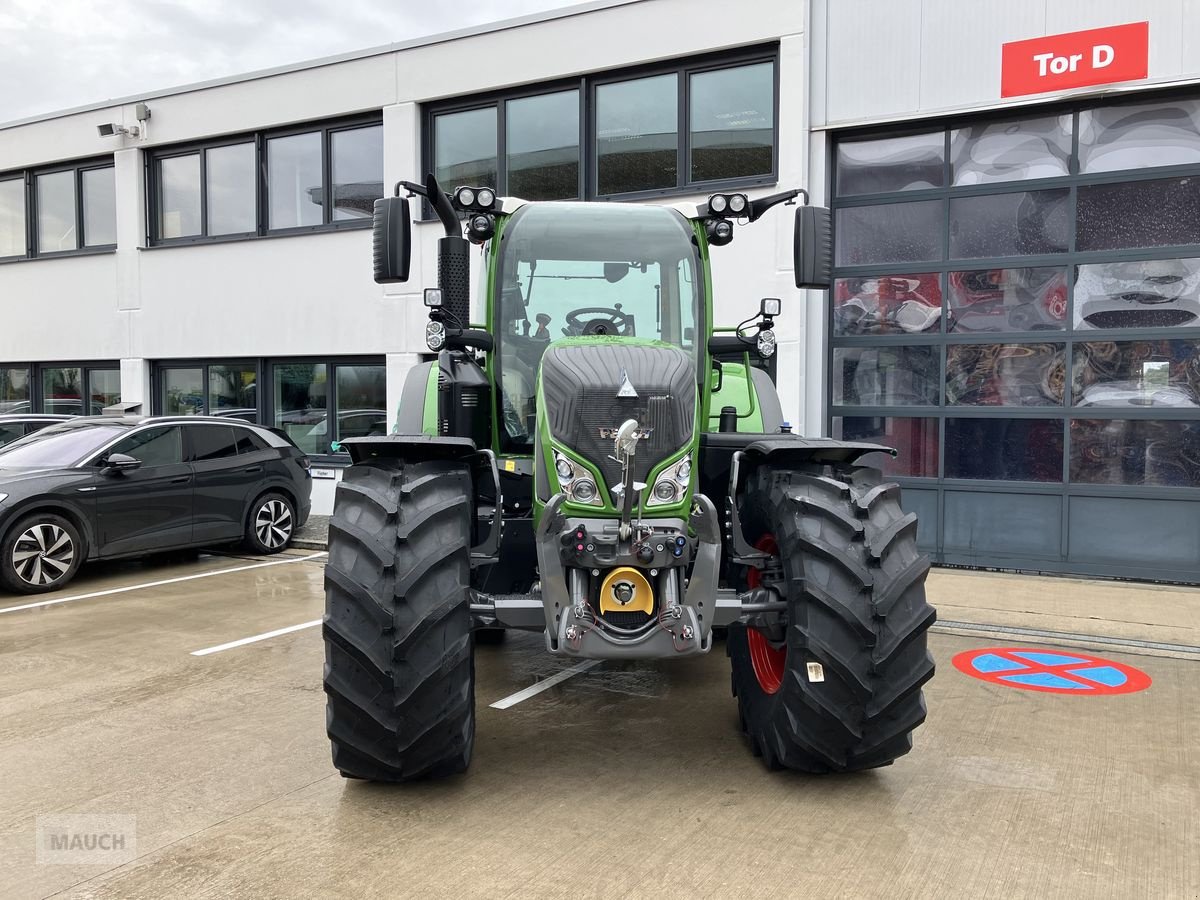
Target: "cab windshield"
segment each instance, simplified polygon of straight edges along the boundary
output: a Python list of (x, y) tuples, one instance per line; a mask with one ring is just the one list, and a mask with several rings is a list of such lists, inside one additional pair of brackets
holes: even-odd
[(536, 377), (541, 358), (550, 342), (567, 337), (603, 335), (665, 341), (696, 354), (702, 303), (699, 256), (689, 224), (678, 212), (664, 207), (624, 204), (555, 202), (532, 205), (518, 210), (503, 232), (497, 277), (495, 375), (499, 391), (501, 449), (513, 452), (529, 452), (534, 437)]

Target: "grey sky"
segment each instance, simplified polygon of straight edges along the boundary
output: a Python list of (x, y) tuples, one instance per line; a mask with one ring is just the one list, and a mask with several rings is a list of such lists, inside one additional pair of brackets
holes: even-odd
[(0, 122), (139, 93), (383, 44), (570, 5), (576, 0), (472, 0), (466, 4), (439, 0), (137, 0), (0, 0), (0, 112)]

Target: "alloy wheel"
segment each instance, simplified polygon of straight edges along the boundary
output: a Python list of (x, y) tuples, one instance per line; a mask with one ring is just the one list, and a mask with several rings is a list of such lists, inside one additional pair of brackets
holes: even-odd
[(273, 499), (261, 505), (256, 515), (254, 527), (257, 538), (264, 547), (272, 550), (282, 547), (290, 539), (293, 528), (293, 519), (291, 510), (283, 500)]
[(31, 586), (44, 587), (57, 582), (70, 570), (75, 558), (76, 548), (70, 533), (58, 525), (50, 523), (37, 523), (25, 530), (14, 543), (11, 558), (12, 567), (18, 578)]

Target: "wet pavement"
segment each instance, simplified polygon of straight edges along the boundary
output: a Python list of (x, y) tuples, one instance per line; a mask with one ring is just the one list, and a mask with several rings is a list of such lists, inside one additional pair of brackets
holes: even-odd
[[(1200, 897), (1200, 649), (1190, 635), (1200, 592), (935, 571), (929, 591), (955, 629), (930, 636), (939, 671), (926, 690), (930, 714), (912, 753), (889, 768), (850, 776), (809, 777), (766, 771), (740, 738), (722, 645), (707, 657), (660, 663), (602, 663), (503, 710), (489, 705), (577, 663), (548, 657), (538, 636), (512, 633), (505, 645), (477, 650), (477, 744), (470, 773), (447, 781), (395, 787), (343, 780), (330, 766), (321, 687), (321, 556), (294, 550), (285, 558), (204, 556), (195, 561), (92, 566), (62, 595), (0, 598), (0, 889), (4, 897), (648, 896), (725, 897)], [(1146, 691), (1114, 697), (1031, 692), (969, 678), (950, 665), (956, 653), (989, 646), (1076, 647), (1139, 668), (1154, 680)], [(34, 855), (38, 817), (67, 814), (130, 815), (129, 862), (96, 866), (39, 863)], [(1064, 634), (1033, 640), (1027, 632)]]

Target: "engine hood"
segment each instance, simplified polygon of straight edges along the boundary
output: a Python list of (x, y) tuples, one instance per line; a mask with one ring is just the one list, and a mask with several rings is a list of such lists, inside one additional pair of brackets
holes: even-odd
[(538, 412), (545, 415), (551, 437), (597, 466), (609, 489), (620, 482), (620, 468), (613, 456), (613, 431), (627, 419), (636, 419), (644, 432), (634, 459), (634, 478), (645, 482), (652, 467), (693, 440), (696, 420), (696, 373), (694, 357), (675, 345), (659, 342), (635, 342), (625, 338), (586, 337), (557, 342), (547, 349), (540, 366), (542, 399)]

